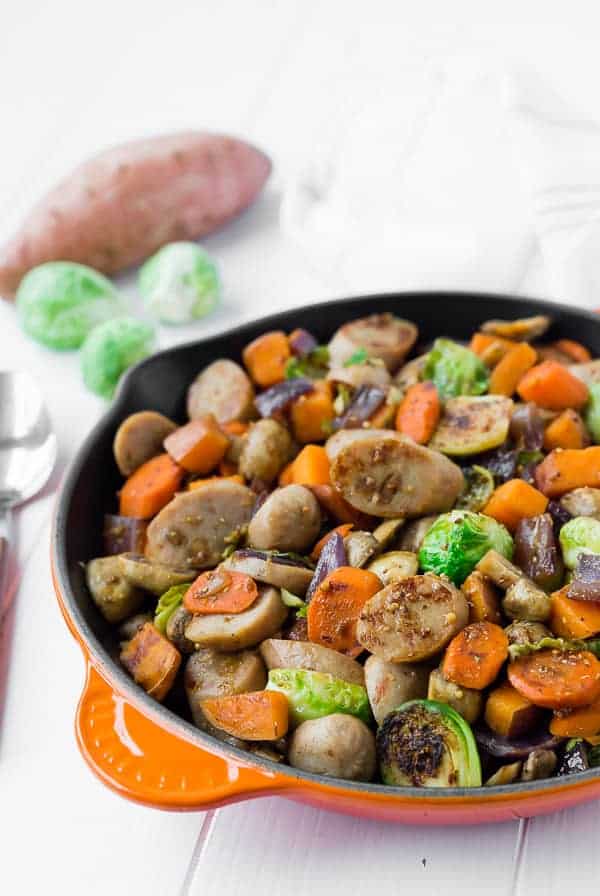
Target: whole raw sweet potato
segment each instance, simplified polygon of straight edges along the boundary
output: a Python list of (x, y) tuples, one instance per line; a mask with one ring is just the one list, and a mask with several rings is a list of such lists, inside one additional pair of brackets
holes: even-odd
[(86, 161), (35, 206), (12, 241), (0, 250), (0, 295), (12, 298), (25, 272), (46, 261), (63, 260), (79, 262), (109, 274), (139, 262), (170, 241), (197, 239), (221, 227), (252, 203), (272, 170), (270, 160), (258, 149), (240, 140), (227, 136), (197, 132), (183, 132), (135, 141), (112, 148)]

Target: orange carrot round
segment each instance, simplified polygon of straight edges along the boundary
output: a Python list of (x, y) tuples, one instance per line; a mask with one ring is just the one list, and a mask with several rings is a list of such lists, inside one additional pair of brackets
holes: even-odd
[(216, 613), (237, 614), (242, 612), (250, 607), (258, 597), (258, 588), (253, 579), (245, 573), (235, 572), (219, 568), (201, 574), (192, 584), (184, 596), (183, 604), (186, 609), (193, 614), (212, 614)]
[(307, 613), (308, 635), (310, 641), (337, 650), (350, 656), (357, 656), (363, 649), (356, 639), (356, 627), (358, 618), (365, 603), (383, 587), (379, 578), (371, 571), (350, 567), (339, 567), (321, 582), (309, 604)]
[(560, 339), (553, 344), (556, 349), (569, 356), (576, 363), (584, 363), (589, 362), (592, 358), (590, 351), (583, 345), (576, 341), (568, 339)]
[(156, 515), (173, 497), (180, 485), (185, 471), (167, 454), (161, 454), (149, 460), (140, 467), (128, 478), (120, 492), (120, 516), (148, 519)]
[(515, 689), (535, 705), (556, 710), (568, 708), (576, 708), (589, 705), (600, 697), (600, 663), (594, 655), (587, 651), (566, 652), (555, 650), (545, 650), (519, 658), (508, 666), (508, 679)]
[(260, 741), (276, 740), (287, 734), (289, 723), (289, 704), (286, 696), (278, 691), (263, 690), (249, 693), (206, 699), (200, 704), (207, 721), (215, 727), (243, 740)]
[(508, 639), (503, 629), (498, 625), (485, 621), (468, 625), (452, 639), (446, 650), (442, 666), (443, 675), (447, 680), (464, 687), (480, 690), (491, 684), (497, 676), (508, 655)]
[(409, 387), (399, 406), (396, 416), (395, 426), (398, 431), (408, 436), (419, 444), (426, 444), (431, 439), (439, 421), (441, 413), (441, 404), (436, 387), (432, 382), (426, 381)]
[(325, 534), (315, 545), (310, 555), (311, 559), (316, 562), (318, 560), (323, 549), (328, 540), (332, 537), (334, 533), (337, 533), (344, 537), (353, 529), (353, 523), (347, 523), (336, 527)]
[(561, 410), (571, 407), (579, 410), (586, 403), (589, 393), (587, 386), (570, 372), (566, 367), (555, 361), (547, 360), (531, 368), (519, 382), (517, 392), (524, 401), (531, 401), (544, 408), (555, 410)]

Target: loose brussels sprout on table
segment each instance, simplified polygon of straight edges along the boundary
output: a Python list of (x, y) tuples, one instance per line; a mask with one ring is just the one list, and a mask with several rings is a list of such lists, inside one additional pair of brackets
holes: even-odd
[(84, 381), (90, 390), (107, 399), (111, 399), (122, 375), (127, 369), (151, 353), (154, 345), (154, 329), (148, 324), (130, 317), (118, 317), (96, 327), (90, 334), (83, 345), (81, 360)]
[(24, 277), (18, 289), (16, 298), (17, 312), (24, 331), (35, 340), (51, 348), (62, 350), (79, 348), (94, 327), (123, 313), (126, 308), (116, 289), (106, 277), (87, 266), (65, 261), (52, 261), (34, 268)]
[(455, 786), (462, 787), (481, 787), (481, 768), (476, 743), (469, 725), (455, 710), (445, 704), (429, 700), (416, 700), (406, 703), (386, 717), (378, 731), (376, 740), (377, 756), (383, 783), (400, 786), (437, 787)]
[(493, 549), (508, 559), (512, 558), (513, 542), (507, 529), (495, 520), (483, 514), (460, 510), (441, 515), (426, 534), (419, 552), (419, 562), (422, 569), (446, 575), (458, 586), (462, 583), (489, 549)]
[(147, 311), (162, 322), (170, 324), (182, 324), (205, 316), (214, 310), (220, 299), (221, 287), (218, 271), (215, 263), (201, 246), (188, 242), (176, 242), (164, 246), (141, 267), (139, 275), (139, 287)]

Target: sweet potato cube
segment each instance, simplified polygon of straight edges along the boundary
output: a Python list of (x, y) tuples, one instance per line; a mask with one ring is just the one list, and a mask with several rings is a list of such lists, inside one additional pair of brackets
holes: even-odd
[(212, 414), (195, 420), (179, 428), (165, 439), (164, 446), (169, 455), (183, 468), (189, 472), (204, 475), (213, 470), (224, 456), (229, 446), (229, 440), (220, 428)]
[(466, 596), (469, 607), (469, 623), (486, 621), (501, 625), (500, 600), (497, 590), (492, 582), (478, 570), (474, 570), (467, 578), (461, 587)]
[(164, 699), (172, 686), (181, 662), (181, 654), (169, 640), (161, 635), (152, 623), (148, 622), (142, 626), (131, 640), (125, 644), (120, 655), (120, 661), (140, 686), (159, 702)]
[(543, 715), (543, 711), (520, 694), (507, 682), (492, 691), (488, 697), (485, 710), (485, 720), (488, 726), (499, 735), (510, 738), (517, 738), (524, 735), (538, 724)]

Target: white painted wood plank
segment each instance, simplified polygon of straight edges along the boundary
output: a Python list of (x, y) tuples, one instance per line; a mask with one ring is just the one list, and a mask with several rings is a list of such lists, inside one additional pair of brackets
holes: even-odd
[(512, 870), (512, 856), (516, 840), (516, 824), (506, 824), (476, 828), (406, 827), (351, 818), (278, 799), (264, 799), (219, 811), (202, 853), (202, 859), (189, 886), (189, 896), (246, 896), (250, 893), (282, 893), (292, 886), (294, 895), (328, 896), (332, 893), (350, 892), (362, 895), (384, 885), (389, 893), (410, 892), (412, 896), (431, 896), (435, 893), (469, 892), (473, 880), (488, 896), (504, 896), (509, 892)]

